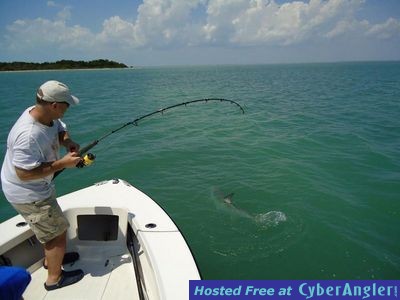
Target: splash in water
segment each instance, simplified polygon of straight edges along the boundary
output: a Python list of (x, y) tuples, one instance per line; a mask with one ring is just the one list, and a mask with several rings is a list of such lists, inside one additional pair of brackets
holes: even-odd
[(266, 213), (255, 215), (254, 219), (257, 223), (261, 224), (265, 227), (274, 227), (281, 223), (286, 221), (287, 219), (286, 215), (283, 212), (279, 211), (271, 211)]

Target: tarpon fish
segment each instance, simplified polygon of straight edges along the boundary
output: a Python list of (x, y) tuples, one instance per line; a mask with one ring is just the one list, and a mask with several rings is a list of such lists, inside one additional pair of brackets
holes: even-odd
[(214, 189), (214, 194), (218, 200), (220, 200), (224, 205), (228, 207), (234, 212), (241, 216), (252, 219), (252, 220), (266, 228), (269, 227), (274, 227), (281, 223), (286, 221), (287, 219), (286, 215), (282, 212), (278, 211), (271, 211), (255, 215), (251, 214), (245, 210), (238, 207), (234, 204), (233, 199), (234, 193), (232, 193), (225, 195), (218, 189)]
[(227, 204), (229, 205), (233, 205), (232, 200), (232, 199), (234, 195), (234, 193), (231, 193), (223, 197), (223, 201)]
[(216, 189), (215, 192), (214, 190), (216, 196), (227, 206), (236, 212), (241, 215), (249, 218), (253, 218), (253, 216), (249, 213), (246, 211), (242, 209), (237, 207), (233, 202), (233, 199), (234, 193), (231, 193), (224, 196), (223, 195), (221, 191)]

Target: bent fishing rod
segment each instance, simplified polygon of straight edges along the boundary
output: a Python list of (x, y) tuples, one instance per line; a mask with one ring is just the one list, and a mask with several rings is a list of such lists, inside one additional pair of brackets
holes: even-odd
[[(186, 106), (193, 103), (217, 101), (218, 102), (225, 102), (233, 104), (237, 106), (241, 111), (243, 115), (245, 112), (242, 106), (238, 103), (232, 100), (221, 98), (205, 98), (203, 99), (193, 100), (176, 104), (163, 108), (157, 110), (147, 114), (141, 116), (132, 121), (128, 122), (117, 128), (109, 132), (97, 139), (92, 142), (78, 151), (79, 155), (82, 159), (77, 166), (79, 168), (89, 165), (94, 161), (95, 157), (94, 155), (87, 152), (90, 150), (97, 145), (97, 144), (111, 135), (123, 129), (128, 126), (132, 125), (134, 126), (138, 126), (138, 123), (144, 119), (160, 113), (162, 114), (166, 111), (174, 108), (182, 106)], [(66, 169), (61, 170), (54, 173), (53, 180), (61, 173)]]

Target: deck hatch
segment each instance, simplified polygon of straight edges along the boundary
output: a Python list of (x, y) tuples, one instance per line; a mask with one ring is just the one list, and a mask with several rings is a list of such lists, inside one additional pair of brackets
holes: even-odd
[(118, 229), (119, 217), (116, 215), (77, 215), (78, 231), (78, 240), (101, 241), (114, 241), (118, 239)]

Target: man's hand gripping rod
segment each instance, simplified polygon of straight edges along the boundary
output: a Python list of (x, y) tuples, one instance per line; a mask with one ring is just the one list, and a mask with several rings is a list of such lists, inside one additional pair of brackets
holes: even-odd
[[(88, 151), (98, 144), (99, 140), (96, 140), (79, 150), (79, 156), (83, 158), (81, 160), (76, 166), (76, 167), (81, 168), (89, 165), (94, 161), (95, 157), (96, 156), (90, 153), (87, 153)], [(66, 169), (64, 168), (54, 173), (53, 180), (61, 173)]]

